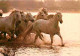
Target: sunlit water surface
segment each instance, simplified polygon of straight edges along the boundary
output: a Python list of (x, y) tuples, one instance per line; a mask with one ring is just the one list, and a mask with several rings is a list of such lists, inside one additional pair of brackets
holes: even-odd
[[(25, 47), (17, 48), (16, 53), (15, 51), (15, 56), (80, 56), (80, 13), (62, 13), (63, 17), (63, 24), (59, 24), (60, 26), (61, 34), (63, 38), (65, 45), (65, 47), (55, 46), (54, 47), (54, 51), (53, 49), (45, 48), (37, 48)], [(57, 45), (58, 42), (60, 45), (60, 40), (58, 36), (54, 36), (55, 38), (54, 39), (54, 43), (55, 41)], [(50, 35), (44, 34), (46, 40), (49, 41), (50, 41), (49, 36)], [(7, 14), (2, 15), (5, 17), (5, 16), (9, 15), (9, 13)], [(34, 15), (37, 14), (32, 12), (33, 16)], [(54, 13), (49, 13), (52, 14)]]

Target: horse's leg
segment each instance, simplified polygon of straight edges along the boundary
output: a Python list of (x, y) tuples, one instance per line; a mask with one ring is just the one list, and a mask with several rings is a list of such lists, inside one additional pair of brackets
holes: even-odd
[(60, 33), (58, 33), (59, 38), (60, 36), (62, 46), (64, 46), (63, 41), (63, 39)]
[(6, 38), (6, 32), (4, 32), (4, 38)]
[(1, 37), (3, 33), (3, 39), (7, 38), (6, 37), (6, 32), (2, 32), (0, 33)]
[(39, 37), (43, 42), (44, 40), (42, 38), (43, 36), (40, 31), (37, 31), (37, 33)]
[(53, 39), (53, 35), (50, 35), (51, 41), (51, 47), (52, 49)]
[[(7, 31), (7, 34), (11, 37), (11, 32)], [(7, 40), (10, 41), (11, 41), (11, 39), (11, 38)]]
[(40, 32), (39, 37), (42, 41), (44, 41), (42, 37), (43, 37), (43, 36)]
[(14, 35), (14, 31), (11, 31), (11, 38), (13, 41)]
[(0, 33), (0, 39), (2, 39), (2, 33)]
[(36, 34), (33, 45), (36, 47), (36, 44), (35, 43), (38, 37), (38, 35)]
[(8, 35), (12, 38), (10, 39), (7, 40), (9, 41), (13, 40), (14, 36), (14, 31), (7, 31)]
[(42, 33), (41, 35), (40, 33), (41, 37), (43, 37)]
[(36, 34), (34, 42), (35, 43), (38, 37), (38, 35)]

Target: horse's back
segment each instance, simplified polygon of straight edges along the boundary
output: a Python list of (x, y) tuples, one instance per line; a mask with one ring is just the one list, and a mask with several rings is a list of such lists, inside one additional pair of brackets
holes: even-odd
[(49, 19), (50, 19), (54, 17), (54, 16), (55, 15), (51, 14), (46, 17)]
[(38, 20), (37, 20), (33, 23), (33, 27), (35, 30), (38, 29), (45, 29), (47, 26), (49, 22), (48, 20), (40, 19)]
[(43, 24), (49, 23), (48, 22), (48, 20), (40, 19), (38, 20), (37, 20), (34, 22), (40, 24), (38, 23)]

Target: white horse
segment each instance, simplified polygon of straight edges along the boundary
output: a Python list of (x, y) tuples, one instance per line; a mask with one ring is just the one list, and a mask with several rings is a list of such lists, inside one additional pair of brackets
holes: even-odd
[(46, 20), (40, 19), (35, 21), (29, 28), (29, 29), (26, 30), (24, 34), (25, 35), (29, 34), (32, 29), (34, 30), (36, 34), (34, 44), (36, 41), (36, 40), (38, 37), (39, 35), (39, 37), (42, 41), (42, 37), (41, 32), (45, 33), (50, 34), (51, 42), (51, 47), (52, 49), (53, 37), (56, 33), (61, 39), (61, 43), (63, 47), (64, 44), (63, 43), (62, 35), (61, 37), (60, 31), (59, 22), (62, 23), (63, 23), (62, 16), (63, 15), (59, 12), (57, 12), (52, 19)]

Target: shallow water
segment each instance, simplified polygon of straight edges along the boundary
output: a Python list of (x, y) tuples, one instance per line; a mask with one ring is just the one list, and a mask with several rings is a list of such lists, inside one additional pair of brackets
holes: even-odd
[[(80, 56), (80, 13), (62, 13), (63, 17), (63, 24), (60, 24), (61, 35), (62, 35), (65, 45), (64, 47), (59, 47), (61, 46), (56, 45), (53, 47), (54, 49), (45, 48), (48, 46), (48, 47), (51, 45), (45, 45), (40, 48), (26, 47), (20, 47), (16, 49), (15, 56), (24, 56), (22, 55), (27, 56)], [(55, 37), (54, 40), (54, 44), (60, 44), (60, 40), (58, 36), (53, 36)], [(45, 41), (50, 43), (50, 39), (48, 34), (44, 34), (44, 36), (46, 40)], [(10, 15), (8, 14), (4, 14), (3, 16)], [(35, 14), (37, 13), (32, 13)]]

